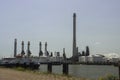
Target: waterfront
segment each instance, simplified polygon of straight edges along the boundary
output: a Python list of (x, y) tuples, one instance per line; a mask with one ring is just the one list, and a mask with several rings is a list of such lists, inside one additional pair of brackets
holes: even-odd
[[(89, 78), (90, 79), (96, 79), (103, 76), (108, 75), (112, 75), (118, 77), (119, 76), (118, 71), (118, 67), (107, 65), (69, 65), (69, 75), (77, 77)], [(62, 65), (54, 65), (52, 68), (52, 72), (58, 74), (62, 74)], [(43, 72), (47, 72), (47, 65), (40, 65), (40, 71)]]
[(22, 68), (15, 68), (13, 69), (0, 67), (0, 80), (85, 80), (87, 79), (74, 77), (62, 75), (58, 75), (46, 73), (42, 73), (38, 71), (26, 70)]

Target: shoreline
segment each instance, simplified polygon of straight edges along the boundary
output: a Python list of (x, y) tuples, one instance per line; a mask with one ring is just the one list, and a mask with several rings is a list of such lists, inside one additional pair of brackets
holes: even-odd
[(25, 70), (21, 68), (17, 69), (19, 68), (12, 68), (14, 69), (8, 68), (0, 67), (0, 80), (90, 80), (88, 79), (82, 78), (70, 76), (71, 75), (63, 75), (51, 73), (37, 71), (35, 70), (31, 70), (25, 69)]

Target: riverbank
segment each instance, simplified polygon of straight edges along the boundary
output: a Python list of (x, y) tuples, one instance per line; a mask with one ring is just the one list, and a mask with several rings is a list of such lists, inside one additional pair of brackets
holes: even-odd
[(87, 79), (75, 77), (62, 75), (52, 74), (48, 73), (44, 73), (36, 71), (24, 70), (13, 69), (7, 68), (1, 68), (0, 66), (0, 80), (87, 80)]

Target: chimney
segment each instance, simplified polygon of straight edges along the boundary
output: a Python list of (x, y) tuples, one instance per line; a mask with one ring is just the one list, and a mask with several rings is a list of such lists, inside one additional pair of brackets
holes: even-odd
[(22, 45), (21, 43), (22, 47), (21, 55), (23, 56), (25, 54), (24, 49), (24, 41), (22, 41)]
[(17, 53), (17, 39), (15, 39), (14, 42), (14, 57), (16, 57)]
[(28, 45), (27, 52), (28, 57), (30, 57), (31, 53), (30, 48), (30, 41), (28, 41)]
[(42, 48), (42, 43), (40, 41), (39, 46), (39, 57), (43, 55)]
[(73, 57), (77, 56), (76, 47), (76, 13), (74, 13), (73, 16)]

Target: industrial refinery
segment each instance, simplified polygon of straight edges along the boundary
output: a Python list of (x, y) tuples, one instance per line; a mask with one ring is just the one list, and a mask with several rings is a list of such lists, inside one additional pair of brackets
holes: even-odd
[[(21, 42), (21, 51), (19, 54), (17, 51), (17, 39), (14, 40), (14, 58), (4, 58), (1, 60), (0, 61), (0, 65), (5, 66), (3, 65), (8, 66), (16, 66), (20, 65), (26, 67), (26, 66), (29, 67), (34, 66), (31, 68), (39, 68), (40, 64), (46, 64), (51, 63), (55, 64), (68, 63), (74, 63), (72, 64), (80, 62), (82, 63), (86, 63), (90, 62), (88, 63), (101, 62), (108, 62), (108, 60), (104, 58), (104, 57), (100, 55), (101, 56), (90, 56), (90, 53), (89, 48), (90, 47), (86, 46), (86, 50), (81, 52), (79, 52), (79, 51), (76, 40), (76, 13), (73, 13), (73, 43), (70, 45), (74, 46), (71, 48), (73, 49), (72, 52), (72, 56), (69, 58), (66, 57), (65, 48), (63, 48), (63, 53), (58, 52), (52, 53), (54, 52), (48, 52), (47, 47), (48, 45), (46, 41), (45, 43), (39, 42), (38, 46), (39, 44), (39, 51), (38, 56), (31, 56), (31, 54), (34, 55), (31, 51), (30, 48), (30, 41), (28, 41), (27, 46), (27, 52), (25, 52), (24, 47), (24, 41)], [(116, 62), (120, 61), (118, 60), (120, 59), (115, 59)], [(45, 44), (45, 46), (43, 49), (42, 45)], [(43, 50), (44, 48), (44, 52)], [(61, 54), (63, 55), (60, 55)]]
[[(47, 47), (48, 43), (47, 45), (47, 42), (45, 42), (45, 46), (44, 50), (43, 52), (42, 44), (44, 44), (44, 43), (40, 42), (39, 43), (39, 50), (38, 57), (35, 58), (39, 58), (39, 62), (41, 63), (42, 62), (63, 62), (67, 60), (68, 58), (66, 58), (65, 48), (63, 48), (63, 52), (61, 56), (60, 54), (62, 53), (58, 52), (52, 53), (48, 52)], [(89, 54), (89, 48), (87, 45), (86, 50), (86, 51), (79, 52), (78, 49), (76, 41), (76, 13), (73, 13), (73, 45), (72, 56), (73, 57), (69, 58), (69, 61), (76, 62), (78, 62), (79, 56), (89, 56), (90, 52)], [(19, 54), (17, 54), (17, 39), (15, 39), (14, 44), (14, 57), (17, 58), (21, 58), (28, 57), (29, 58), (33, 56), (31, 56), (32, 52), (30, 50), (30, 41), (28, 41), (27, 47), (27, 51), (25, 54), (24, 47), (24, 41), (21, 42), (21, 53)]]
[[(26, 65), (31, 63), (36, 65), (39, 66), (39, 64), (43, 63), (54, 62), (60, 63), (65, 62), (78, 62), (79, 56), (88, 56), (89, 54), (89, 48), (87, 45), (86, 49), (86, 53), (84, 50), (82, 53), (78, 52), (78, 48), (76, 42), (76, 13), (73, 13), (73, 52), (72, 52), (73, 54), (71, 58), (68, 58), (66, 57), (65, 48), (63, 48), (63, 53), (61, 54), (63, 54), (61, 57), (60, 52), (50, 53), (49, 53), (47, 49), (47, 45), (48, 45), (46, 41), (45, 43), (45, 47), (43, 52), (42, 43), (43, 42), (39, 42), (39, 51), (38, 56), (34, 57), (35, 56), (31, 56), (31, 54), (33, 55), (30, 49), (30, 41), (28, 41), (27, 48), (27, 52), (25, 52), (24, 47), (24, 41), (21, 42), (21, 51), (20, 55), (17, 51), (17, 44), (18, 46), (17, 41), (17, 39), (14, 40), (14, 58), (3, 58), (1, 62), (1, 65), (5, 65), (3, 64), (7, 65), (8, 63), (15, 64), (24, 64)], [(56, 56), (53, 56), (54, 55)]]

